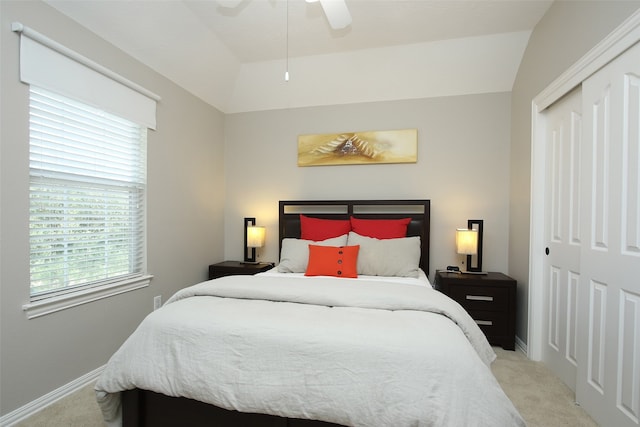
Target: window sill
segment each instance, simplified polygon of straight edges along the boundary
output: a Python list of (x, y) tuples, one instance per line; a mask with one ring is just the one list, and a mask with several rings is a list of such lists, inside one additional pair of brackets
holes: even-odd
[(152, 275), (145, 275), (137, 278), (122, 281), (98, 287), (88, 289), (68, 294), (33, 302), (23, 305), (23, 309), (26, 313), (28, 319), (32, 319), (98, 300), (149, 286), (150, 282), (153, 277)]

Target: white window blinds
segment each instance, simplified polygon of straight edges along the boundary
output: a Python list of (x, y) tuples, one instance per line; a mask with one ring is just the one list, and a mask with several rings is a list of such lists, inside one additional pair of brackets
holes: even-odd
[(80, 287), (100, 285), (145, 274), (145, 249), (146, 129), (134, 123), (32, 85), (30, 89), (30, 252), (31, 297), (74, 290)]
[(30, 86), (30, 226), (29, 230), (30, 250), (31, 302), (23, 307), (29, 319), (88, 302), (147, 286), (151, 278), (146, 272), (146, 144), (147, 128), (156, 129), (156, 104), (160, 97), (135, 83), (30, 28), (14, 21), (11, 30), (20, 33), (20, 80)]

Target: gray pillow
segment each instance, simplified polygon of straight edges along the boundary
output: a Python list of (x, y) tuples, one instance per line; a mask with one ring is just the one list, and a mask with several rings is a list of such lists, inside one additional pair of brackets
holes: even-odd
[(345, 246), (347, 241), (347, 234), (321, 241), (317, 241), (289, 238), (283, 239), (280, 260), (280, 262), (277, 268), (280, 273), (304, 273), (307, 269), (309, 254), (309, 244), (324, 246)]
[(360, 235), (354, 232), (350, 232), (348, 236), (347, 245), (351, 246), (356, 245), (360, 245), (357, 264), (357, 272), (362, 275), (408, 277), (419, 277), (419, 266), (421, 250), (420, 245), (420, 238), (417, 236), (402, 238), (390, 239), (378, 239)]

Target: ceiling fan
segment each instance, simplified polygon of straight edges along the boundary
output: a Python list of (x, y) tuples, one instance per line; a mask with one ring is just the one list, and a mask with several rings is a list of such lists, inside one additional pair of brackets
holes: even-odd
[(351, 16), (346, 4), (345, 0), (306, 0), (307, 3), (313, 3), (319, 1), (324, 11), (328, 21), (332, 29), (336, 30), (345, 28), (351, 24)]
[[(305, 0), (308, 3), (320, 2), (328, 21), (332, 29), (337, 30), (343, 29), (350, 25), (352, 20), (351, 16), (346, 4), (345, 0)], [(233, 8), (239, 5), (244, 0), (217, 0), (217, 2), (220, 6), (228, 8)]]

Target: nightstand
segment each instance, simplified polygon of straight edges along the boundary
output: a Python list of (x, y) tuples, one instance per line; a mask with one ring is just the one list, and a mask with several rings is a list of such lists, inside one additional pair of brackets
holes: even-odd
[(507, 350), (515, 350), (516, 289), (517, 284), (515, 280), (506, 275), (496, 272), (491, 272), (482, 275), (458, 273), (449, 273), (445, 271), (437, 271), (435, 280), (436, 288), (462, 305), (476, 322), (492, 345), (500, 345)]
[(213, 279), (231, 275), (254, 275), (254, 274), (266, 271), (274, 267), (274, 263), (243, 263), (239, 261), (226, 261), (210, 265), (209, 266), (209, 279)]

